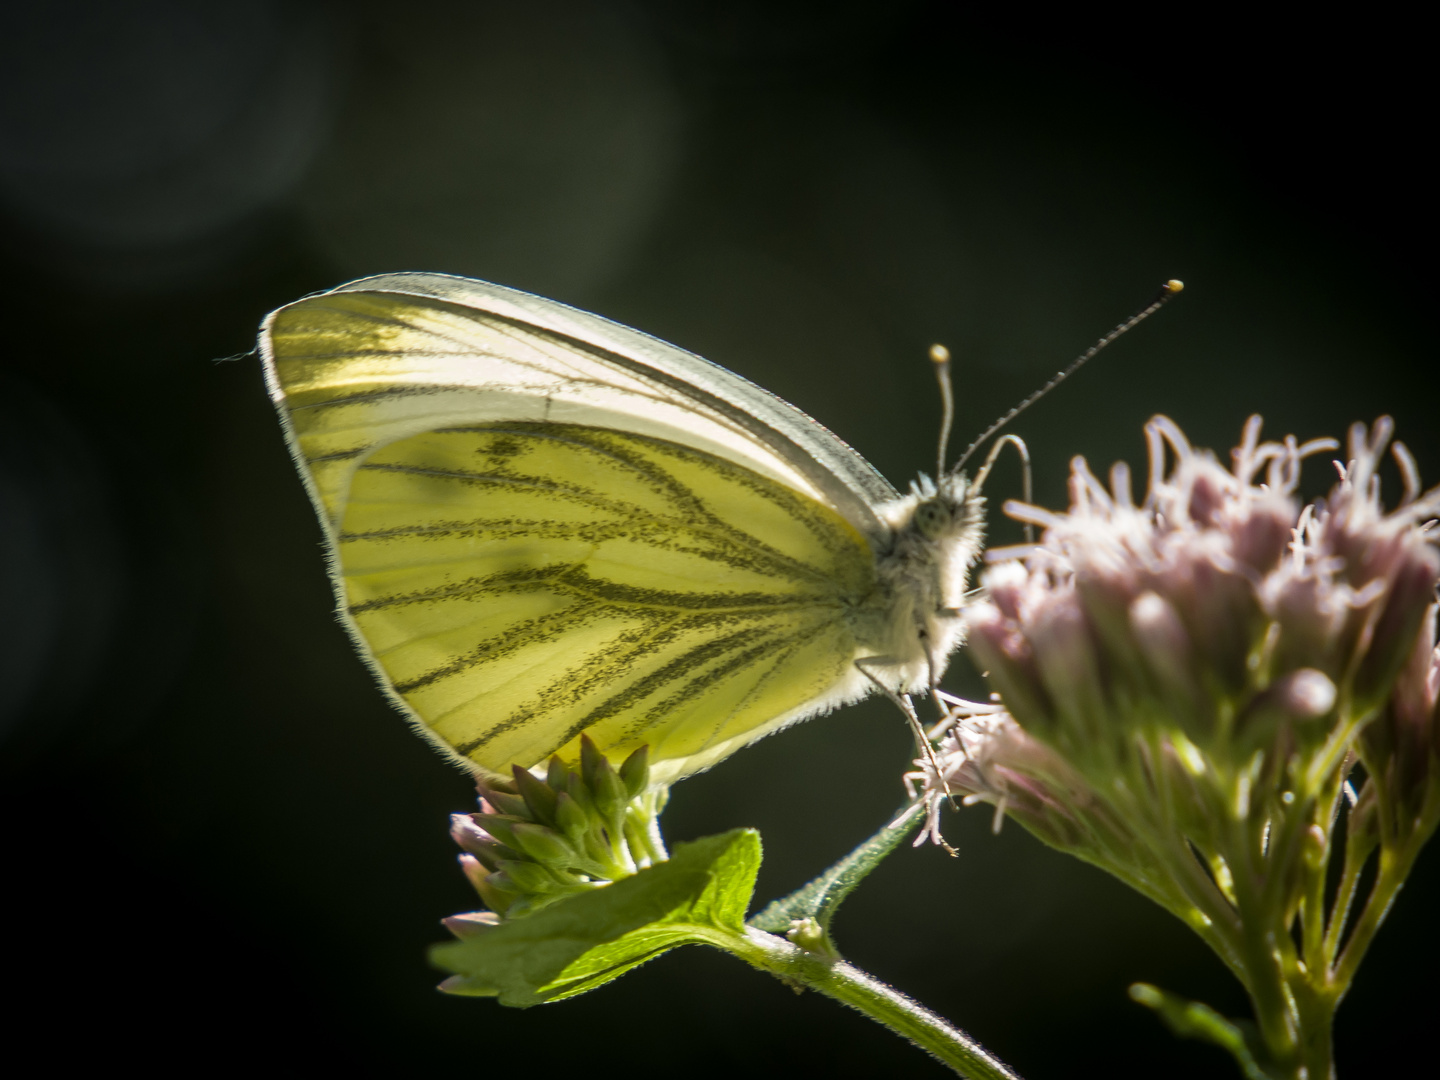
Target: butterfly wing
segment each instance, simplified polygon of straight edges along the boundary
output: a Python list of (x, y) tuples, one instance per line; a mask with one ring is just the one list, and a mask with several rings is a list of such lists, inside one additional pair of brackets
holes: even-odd
[(853, 669), (855, 620), (874, 589), (874, 545), (884, 532), (871, 507), (895, 493), (857, 454), (801, 413), (731, 373), (636, 332), (536, 297), (476, 282), (430, 274), (364, 280), (281, 309), (268, 319), (261, 339), (268, 381), (332, 543), (332, 567), (345, 619), (387, 688), (432, 738), (486, 773), (533, 765), (555, 751), (569, 757), (584, 730), (613, 758), (649, 742), (658, 781), (694, 772), (775, 728), (865, 692)]

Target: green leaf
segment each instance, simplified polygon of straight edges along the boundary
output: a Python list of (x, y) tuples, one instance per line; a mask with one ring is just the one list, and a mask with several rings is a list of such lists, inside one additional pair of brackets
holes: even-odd
[(925, 816), (911, 803), (889, 823), (818, 877), (792, 894), (769, 904), (748, 921), (752, 928), (785, 935), (797, 921), (814, 919), (822, 929), (828, 942), (829, 925), (840, 904), (876, 866), (908, 836)]
[(1129, 996), (1135, 1001), (1156, 1011), (1173, 1033), (1181, 1037), (1195, 1038), (1215, 1043), (1231, 1053), (1247, 1080), (1275, 1080), (1274, 1075), (1261, 1066), (1245, 1033), (1250, 1024), (1228, 1020), (1208, 1006), (1144, 983), (1135, 983), (1129, 989)]
[(503, 1005), (524, 1007), (574, 996), (597, 987), (671, 948), (690, 943), (716, 943), (744, 932), (744, 915), (750, 902), (761, 857), (759, 835), (754, 830), (740, 829), (677, 846), (671, 859), (610, 885), (553, 903), (528, 916), (505, 922), (468, 940), (434, 946), (430, 954), (434, 964), (457, 975), (442, 987), (450, 993), (498, 997)]

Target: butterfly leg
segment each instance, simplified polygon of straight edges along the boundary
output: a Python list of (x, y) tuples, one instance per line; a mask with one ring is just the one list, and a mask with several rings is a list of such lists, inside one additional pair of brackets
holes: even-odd
[[(901, 710), (910, 726), (917, 745), (940, 781), (946, 798), (954, 809), (958, 809), (958, 805), (950, 789), (930, 741), (920, 722), (909, 694), (904, 694), (892, 689), (867, 667), (867, 661), (878, 664), (890, 662), (884, 657), (862, 657), (854, 661), (855, 666), (878, 689), (895, 703)], [(931, 831), (937, 843), (952, 857), (958, 857), (958, 851), (944, 840), (937, 827)], [(938, 813), (938, 809), (932, 809), (930, 813)]]
[(900, 708), (911, 728), (917, 747), (934, 770), (953, 806), (955, 802), (942, 769), (935, 754), (934, 749), (921, 724), (910, 696), (899, 692), (890, 687), (869, 668), (868, 663), (884, 665), (893, 662), (885, 657), (861, 657), (854, 661), (855, 667), (879, 690)]

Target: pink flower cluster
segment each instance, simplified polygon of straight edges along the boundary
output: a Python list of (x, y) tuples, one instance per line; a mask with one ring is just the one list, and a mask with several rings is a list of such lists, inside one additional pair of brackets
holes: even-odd
[(1327, 498), (1302, 507), (1297, 495), (1303, 460), (1339, 445), (1332, 440), (1260, 442), (1260, 417), (1251, 417), (1228, 471), (1207, 451), (1194, 449), (1171, 419), (1157, 416), (1146, 426), (1151, 476), (1142, 502), (1133, 501), (1128, 468), (1116, 464), (1107, 490), (1079, 457), (1073, 462), (1068, 513), (1010, 502), (1007, 514), (1044, 528), (1039, 544), (990, 553), (984, 599), (965, 609), (970, 645), (1007, 713), (958, 706), (940, 755), (942, 778), (923, 762), (912, 777), (923, 782), (934, 812), (949, 789), (1000, 806), (1050, 841), (1069, 848), (1096, 830), (1124, 829), (1102, 809), (1114, 780), (1163, 791), (1172, 811), (1201, 821), (1219, 812), (1244, 818), (1252, 808), (1312, 790), (1354, 752), (1395, 798), (1428, 787), (1440, 747), (1433, 609), (1440, 562), (1428, 520), (1440, 507), (1440, 488), (1421, 496), (1415, 464), (1401, 443), (1391, 448), (1405, 488), (1398, 509), (1384, 510), (1377, 472), (1393, 432), (1390, 419), (1351, 427), (1347, 460)]

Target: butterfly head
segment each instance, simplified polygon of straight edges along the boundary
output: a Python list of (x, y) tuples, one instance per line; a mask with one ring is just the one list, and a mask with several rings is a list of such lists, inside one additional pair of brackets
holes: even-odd
[(977, 531), (982, 525), (984, 500), (978, 488), (963, 473), (952, 471), (943, 476), (938, 483), (922, 472), (911, 485), (909, 494), (897, 500), (889, 508), (888, 522), (897, 535), (908, 534), (914, 543), (944, 545), (965, 537), (979, 539)]
[(913, 528), (924, 539), (938, 543), (954, 532), (958, 523), (964, 520), (966, 501), (963, 494), (959, 498), (942, 496), (938, 493), (930, 497), (924, 498), (914, 506)]

